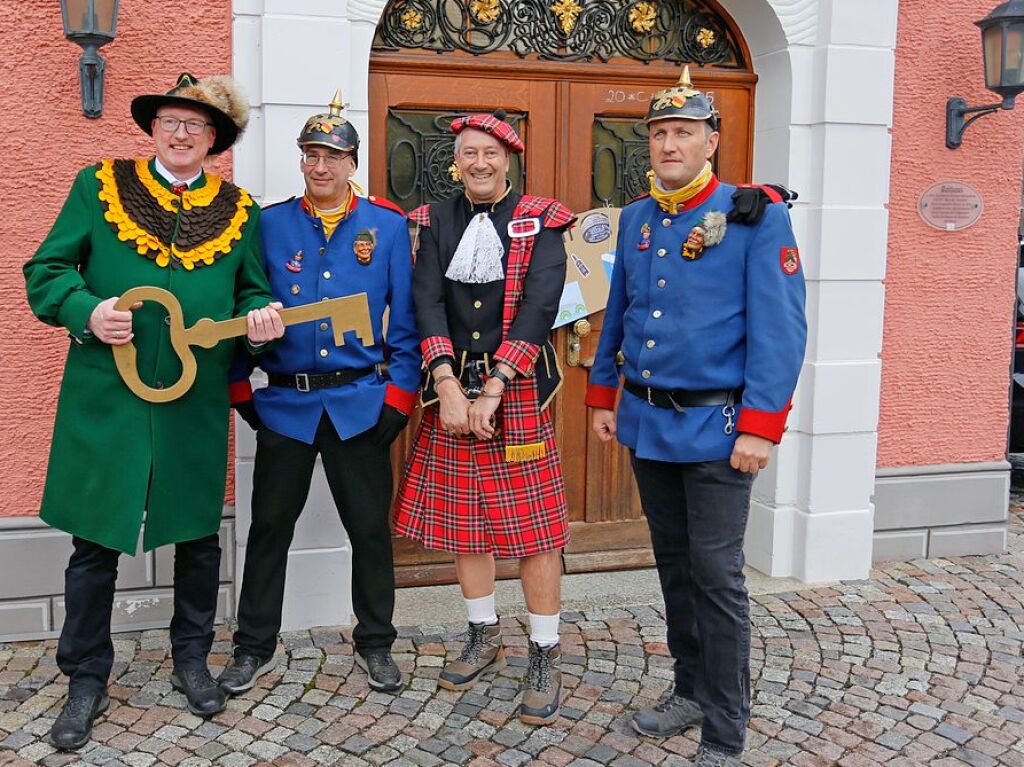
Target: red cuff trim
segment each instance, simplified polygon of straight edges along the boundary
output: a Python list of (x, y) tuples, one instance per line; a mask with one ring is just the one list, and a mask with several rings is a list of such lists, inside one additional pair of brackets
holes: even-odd
[(429, 367), (437, 357), (446, 356), (454, 358), (455, 355), (452, 343), (449, 338), (441, 336), (432, 336), (426, 338), (421, 341), (421, 350), (424, 364)]
[(229, 393), (229, 400), (232, 405), (243, 402), (252, 400), (252, 390), (251, 385), (248, 379), (231, 382), (228, 387)]
[(594, 384), (589, 384), (587, 388), (585, 399), (585, 405), (591, 407), (609, 410), (614, 410), (618, 393), (618, 388), (611, 387)]
[(523, 341), (510, 341), (506, 340), (499, 347), (493, 356), (496, 361), (503, 362), (513, 368), (519, 375), (526, 376), (532, 375), (535, 363), (540, 350), (538, 345)]
[(415, 406), (416, 396), (416, 392), (409, 392), (398, 387), (392, 384), (387, 384), (385, 393), (384, 404), (393, 407), (408, 416), (411, 414)]
[(792, 406), (789, 402), (781, 411), (775, 412), (757, 410), (745, 407), (741, 408), (737, 423), (737, 431), (760, 436), (777, 444), (781, 441), (786, 425), (787, 418)]

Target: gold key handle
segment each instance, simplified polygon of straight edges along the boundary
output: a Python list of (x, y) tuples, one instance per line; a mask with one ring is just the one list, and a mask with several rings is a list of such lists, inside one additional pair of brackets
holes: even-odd
[[(140, 286), (128, 290), (120, 296), (113, 308), (124, 311), (139, 301), (154, 301), (164, 306), (168, 313), (171, 345), (182, 365), (182, 375), (173, 385), (158, 389), (144, 384), (137, 373), (137, 350), (132, 342), (111, 347), (118, 372), (130, 390), (140, 398), (154, 404), (172, 401), (184, 395), (195, 382), (197, 363), (191, 347), (211, 348), (221, 341), (246, 335), (248, 331), (246, 316), (218, 322), (205, 317), (186, 330), (180, 304), (176, 297), (168, 291), (154, 286)], [(345, 332), (354, 331), (364, 346), (371, 346), (374, 340), (366, 292), (283, 309), (279, 313), (285, 326), (322, 319), (331, 319), (335, 346), (343, 345)]]

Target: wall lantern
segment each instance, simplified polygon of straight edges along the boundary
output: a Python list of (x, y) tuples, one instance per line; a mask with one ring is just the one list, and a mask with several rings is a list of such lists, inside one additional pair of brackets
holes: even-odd
[(102, 112), (105, 60), (97, 53), (100, 47), (112, 41), (115, 37), (119, 0), (61, 0), (61, 4), (65, 37), (84, 48), (79, 62), (80, 82), (83, 114), (90, 118), (99, 118)]
[[(962, 98), (952, 97), (947, 102), (946, 146), (953, 150), (961, 145), (963, 134), (967, 127), (981, 117), (1001, 109), (1013, 109), (1016, 96), (1024, 90), (1024, 0), (1010, 0), (996, 7), (988, 16), (975, 24), (981, 28), (986, 86), (1004, 99), (1000, 104), (969, 107)], [(963, 119), (968, 114), (974, 114), (968, 120)]]

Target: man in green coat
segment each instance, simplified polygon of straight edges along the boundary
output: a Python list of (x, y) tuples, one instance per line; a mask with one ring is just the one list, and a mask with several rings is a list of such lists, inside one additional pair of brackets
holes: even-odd
[(230, 341), (206, 350), (194, 348), (199, 369), (194, 384), (183, 397), (155, 405), (135, 396), (119, 377), (110, 347), (133, 342), (137, 350), (137, 371), (144, 384), (159, 389), (177, 382), (182, 367), (171, 346), (168, 314), (152, 301), (122, 312), (113, 308), (120, 294), (139, 285), (168, 289), (180, 301), (186, 327), (205, 317), (221, 320), (247, 313), (249, 346), (256, 348), (284, 334), (262, 265), (258, 232), (259, 208), (246, 191), (202, 169), (206, 158), (229, 149), (248, 122), (246, 99), (230, 78), (183, 75), (168, 93), (138, 96), (130, 107), (135, 122), (154, 139), (154, 158), (104, 160), (79, 172), (53, 228), (24, 269), (30, 308), (45, 323), (66, 328), (71, 338), (59, 400), (40, 516), (47, 523), (72, 534), (74, 548), (66, 573), (66, 617), (57, 651), (58, 666), (69, 678), (69, 698), (51, 730), (51, 742), (62, 751), (78, 748), (89, 740), (94, 719), (108, 707), (106, 687), (114, 656), (110, 627), (119, 554), (135, 554), (141, 530), (144, 550), (175, 543), (174, 615), (170, 625), (173, 664), (172, 685), (185, 693), (190, 711), (208, 717), (224, 709), (226, 699), (207, 669), (219, 583), (220, 550), (218, 536), (225, 486), (228, 437), (228, 370), (234, 351)]

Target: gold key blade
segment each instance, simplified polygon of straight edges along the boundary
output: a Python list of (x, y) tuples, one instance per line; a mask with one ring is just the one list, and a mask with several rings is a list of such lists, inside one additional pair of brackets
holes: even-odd
[[(280, 316), (285, 326), (329, 318), (332, 323), (335, 345), (340, 346), (344, 344), (344, 333), (354, 331), (364, 346), (371, 346), (373, 342), (372, 324), (370, 319), (367, 293), (363, 293), (330, 299), (280, 310)], [(242, 317), (217, 322), (207, 318), (201, 319), (184, 332), (188, 344), (210, 349), (222, 340), (248, 335), (247, 317)]]

